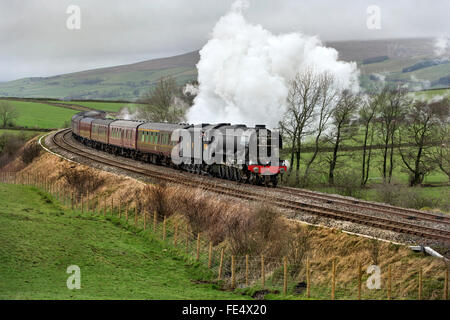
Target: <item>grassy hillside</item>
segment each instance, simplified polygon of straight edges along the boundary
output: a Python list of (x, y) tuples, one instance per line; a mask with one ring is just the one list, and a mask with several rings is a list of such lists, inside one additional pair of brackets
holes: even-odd
[[(209, 278), (205, 267), (184, 261), (172, 251), (148, 234), (136, 234), (132, 227), (125, 227), (118, 222), (114, 224), (100, 217), (82, 217), (63, 209), (48, 195), (31, 187), (0, 184), (0, 262), (0, 299), (239, 299), (245, 296), (217, 290), (212, 284), (196, 284), (196, 280)], [(69, 290), (66, 286), (68, 275), (65, 270), (71, 265), (79, 265), (81, 272), (81, 290)]]
[(19, 135), (23, 135), (27, 141), (37, 135), (44, 133), (45, 132), (40, 131), (36, 131), (32, 130), (28, 131), (29, 130), (18, 130), (4, 129), (0, 129), (0, 136), (4, 134)]
[[(0, 83), (0, 96), (21, 97), (29, 97), (68, 98), (72, 100), (89, 99), (124, 100), (135, 100), (157, 82), (160, 77), (170, 75), (174, 77), (179, 85), (197, 78), (197, 71), (195, 66), (199, 59), (199, 51), (195, 51), (177, 56), (112, 67), (96, 69), (79, 72), (48, 77), (35, 77)], [(413, 88), (418, 86), (416, 79), (423, 81), (430, 81), (434, 87), (447, 87), (441, 84), (436, 84), (439, 79), (450, 74), (450, 64), (421, 69), (410, 72), (402, 73), (402, 69), (409, 67), (419, 62), (435, 58), (433, 54), (433, 39), (395, 39), (391, 40), (353, 41), (326, 42), (325, 45), (336, 49), (339, 53), (339, 59), (346, 61), (356, 61), (361, 72), (361, 83), (364, 88), (371, 82), (370, 75), (374, 73), (381, 73), (386, 75), (388, 81), (401, 81), (410, 82)], [(376, 63), (364, 63), (364, 60), (382, 56), (387, 56), (386, 60)]]
[(33, 97), (62, 98), (70, 98), (71, 100), (82, 99), (134, 100), (156, 83), (162, 76), (172, 75), (180, 85), (197, 77), (195, 65), (198, 61), (198, 51), (172, 57), (152, 60), (126, 65), (91, 70), (43, 78), (26, 78), (8, 82), (0, 83), (0, 96)]
[(116, 112), (123, 107), (127, 107), (129, 110), (133, 110), (136, 108), (136, 104), (131, 103), (109, 102), (103, 102), (83, 101), (58, 101), (58, 103), (70, 104), (74, 104), (84, 106), (95, 109), (107, 111), (112, 112)]
[(7, 101), (11, 104), (19, 111), (19, 117), (13, 122), (17, 126), (31, 128), (58, 128), (63, 127), (65, 122), (70, 120), (71, 117), (79, 111), (58, 107), (53, 106), (43, 103), (16, 101)]

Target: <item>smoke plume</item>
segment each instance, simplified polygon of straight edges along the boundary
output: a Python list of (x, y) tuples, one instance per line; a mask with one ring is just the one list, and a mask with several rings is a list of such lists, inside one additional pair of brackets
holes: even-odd
[(449, 52), (448, 52), (450, 41), (448, 38), (444, 37), (438, 37), (440, 38), (436, 38), (434, 42), (434, 54), (438, 57), (444, 58), (448, 58), (448, 56)]
[(289, 81), (294, 78), (296, 73), (311, 67), (317, 72), (329, 72), (335, 75), (337, 81), (342, 87), (357, 90), (358, 86), (358, 71), (355, 63), (350, 63), (338, 61), (338, 53), (335, 49), (324, 47), (317, 37), (304, 35), (298, 32), (275, 35), (261, 26), (247, 22), (242, 11), (248, 7), (248, 2), (238, 0), (232, 6), (230, 11), (218, 21), (213, 30), (210, 39), (200, 52), (200, 60), (197, 66), (198, 72), (199, 90), (193, 105), (188, 112), (187, 117), (188, 121), (192, 123), (206, 122), (210, 123), (227, 122), (236, 124), (243, 123), (248, 125), (265, 124), (272, 128), (277, 127), (278, 123), (286, 109), (286, 99), (289, 88)]

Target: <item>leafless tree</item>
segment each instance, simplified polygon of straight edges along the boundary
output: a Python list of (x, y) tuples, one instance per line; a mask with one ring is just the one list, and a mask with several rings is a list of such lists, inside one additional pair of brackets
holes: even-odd
[(331, 157), (329, 161), (329, 170), (328, 179), (330, 185), (334, 184), (334, 172), (336, 167), (339, 149), (342, 142), (350, 137), (353, 130), (352, 121), (360, 103), (360, 97), (354, 94), (348, 90), (344, 90), (341, 94), (338, 102), (332, 113), (332, 122), (334, 129), (329, 136), (329, 140), (333, 143), (333, 149)]
[(322, 136), (325, 130), (330, 118), (333, 111), (336, 105), (338, 94), (337, 87), (335, 82), (335, 78), (332, 74), (328, 73), (323, 73), (318, 77), (319, 84), (318, 88), (320, 91), (320, 97), (318, 103), (316, 107), (315, 115), (316, 125), (314, 135), (315, 133), (314, 146), (314, 151), (309, 161), (307, 162), (303, 179), (306, 182), (308, 178), (309, 171), (311, 166), (317, 157)]
[(184, 109), (180, 104), (181, 100), (177, 98), (179, 90), (174, 79), (170, 76), (165, 78), (160, 79), (155, 87), (149, 90), (150, 91), (140, 99), (142, 105), (139, 110), (139, 118), (156, 122), (166, 122), (175, 123), (181, 121), (184, 115)]
[(12, 120), (16, 119), (19, 115), (19, 113), (17, 109), (10, 103), (6, 101), (0, 101), (0, 118), (2, 125), (2, 127), (7, 127), (9, 123), (10, 124)]
[[(436, 130), (440, 127), (440, 123), (444, 127), (448, 126), (446, 119), (448, 119), (449, 101), (446, 99), (441, 101), (429, 103), (425, 101), (416, 101), (405, 115), (404, 119), (400, 127), (399, 142), (399, 151), (403, 162), (411, 174), (410, 185), (414, 186), (423, 182), (424, 176), (433, 169), (433, 161), (428, 161), (429, 155), (429, 150), (433, 148), (432, 144), (434, 142)], [(413, 146), (402, 147), (401, 143), (403, 139), (412, 144)]]
[(369, 177), (371, 156), (372, 154), (372, 148), (371, 148), (373, 141), (375, 123), (374, 122), (379, 105), (379, 95), (370, 95), (365, 97), (362, 101), (362, 105), (359, 111), (359, 122), (364, 128), (363, 153), (362, 159), (361, 178), (361, 186), (366, 185)]
[(291, 165), (289, 172), (291, 176), (293, 168), (294, 156), (296, 161), (296, 183), (299, 183), (299, 177), (300, 161), (302, 146), (302, 141), (306, 135), (311, 133), (307, 131), (313, 121), (314, 111), (320, 100), (321, 91), (319, 82), (319, 76), (311, 67), (303, 71), (298, 73), (292, 81), (291, 81), (287, 99), (287, 110), (283, 120), (280, 124), (281, 128), (292, 144), (290, 159)]
[(446, 174), (450, 181), (450, 128), (447, 120), (447, 124), (440, 125), (436, 131), (436, 140), (438, 145), (430, 149), (429, 158), (442, 172)]
[[(399, 86), (395, 88), (385, 86), (379, 94), (379, 106), (380, 110), (379, 121), (381, 125), (380, 128), (383, 141), (383, 164), (382, 173), (384, 182), (390, 183), (391, 181), (394, 164), (393, 162), (395, 142), (395, 137), (398, 130), (398, 126), (404, 112), (404, 110), (409, 101), (407, 97), (407, 90)], [(389, 157), (389, 169), (388, 166), (388, 155)]]

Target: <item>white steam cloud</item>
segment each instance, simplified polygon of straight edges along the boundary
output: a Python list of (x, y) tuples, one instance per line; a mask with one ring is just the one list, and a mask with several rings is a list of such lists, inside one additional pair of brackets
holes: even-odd
[(446, 57), (448, 54), (448, 49), (450, 40), (448, 38), (444, 37), (438, 37), (440, 38), (436, 38), (434, 42), (434, 54), (438, 57)]
[(291, 33), (275, 35), (261, 26), (248, 23), (241, 12), (249, 6), (247, 1), (236, 1), (232, 6), (230, 11), (218, 21), (214, 28), (210, 39), (200, 52), (200, 60), (197, 66), (198, 72), (199, 90), (193, 105), (189, 110), (187, 116), (188, 121), (192, 123), (216, 123), (220, 122), (243, 123), (248, 125), (265, 124), (272, 128), (277, 127), (286, 109), (286, 99), (289, 88), (289, 81), (294, 78), (296, 73), (311, 67), (317, 72), (329, 72), (335, 75), (338, 83), (343, 87), (358, 91), (358, 71), (355, 63), (350, 63), (338, 61), (338, 53), (335, 49), (324, 47), (317, 37), (307, 36), (300, 33)]

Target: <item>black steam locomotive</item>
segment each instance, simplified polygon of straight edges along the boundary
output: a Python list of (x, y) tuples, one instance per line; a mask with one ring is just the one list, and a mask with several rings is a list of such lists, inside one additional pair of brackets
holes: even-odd
[(254, 128), (250, 128), (244, 125), (231, 125), (227, 123), (193, 125), (183, 124), (161, 123), (116, 119), (107, 119), (104, 112), (96, 111), (80, 112), (72, 117), (71, 126), (74, 137), (88, 146), (114, 154), (123, 156), (149, 163), (166, 165), (194, 173), (209, 175), (225, 179), (248, 183), (276, 187), (279, 175), (284, 173), (287, 169), (286, 165), (278, 156), (281, 145), (281, 140), (275, 132), (267, 129), (262, 125), (258, 125)]

